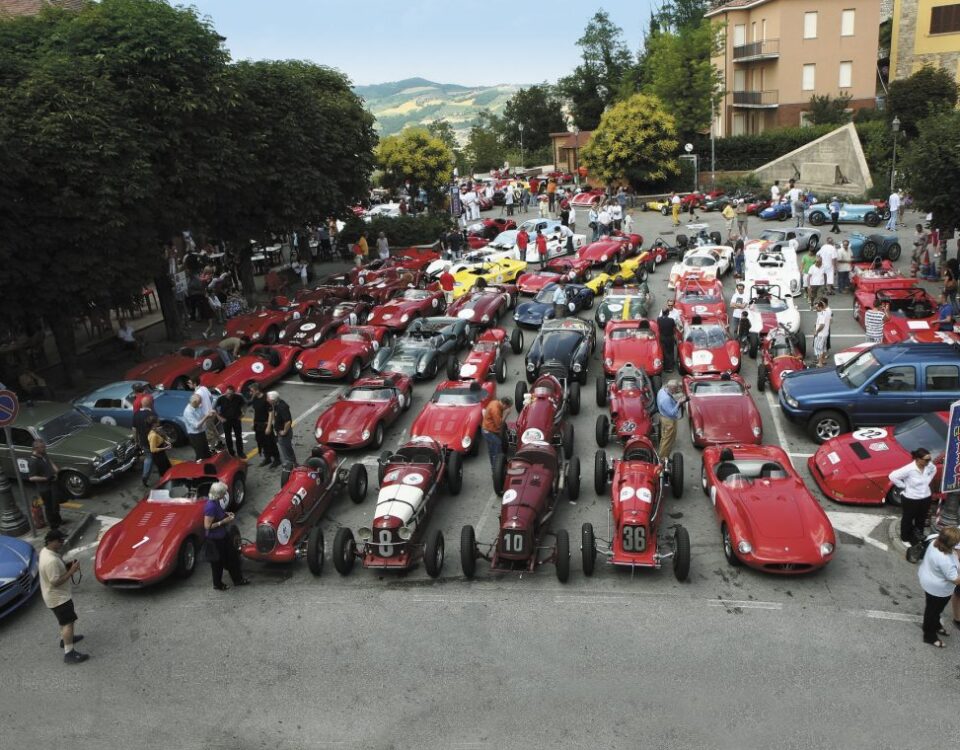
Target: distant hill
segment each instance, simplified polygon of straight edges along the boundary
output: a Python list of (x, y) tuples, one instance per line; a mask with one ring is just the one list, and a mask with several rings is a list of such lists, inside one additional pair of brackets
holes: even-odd
[(501, 113), (505, 104), (522, 86), (518, 85), (504, 85), (476, 87), (437, 83), (421, 78), (412, 78), (401, 81), (354, 87), (354, 91), (365, 100), (367, 106), (377, 119), (377, 127), (382, 135), (392, 135), (411, 125), (423, 125), (438, 119), (445, 119), (455, 129), (461, 141), (465, 141), (467, 133), (481, 110), (488, 109), (497, 114)]

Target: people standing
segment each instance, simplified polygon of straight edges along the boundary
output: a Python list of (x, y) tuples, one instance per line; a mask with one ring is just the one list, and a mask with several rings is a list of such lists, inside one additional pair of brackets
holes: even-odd
[(138, 445), (144, 456), (142, 471), (142, 483), (144, 487), (148, 486), (150, 474), (154, 465), (154, 461), (149, 448), (148, 438), (151, 420), (157, 416), (153, 408), (153, 398), (148, 393), (141, 401), (140, 409), (134, 412), (132, 423), (133, 429)]
[(842, 206), (837, 196), (833, 196), (828, 208), (829, 208), (832, 224), (830, 231), (832, 233), (840, 233), (839, 222), (840, 211)]
[(601, 238), (609, 235), (611, 230), (612, 218), (609, 208), (605, 203), (600, 209), (598, 216), (598, 222), (599, 234)]
[(680, 222), (679, 218), (681, 207), (681, 200), (679, 196), (676, 192), (672, 192), (670, 199), (673, 226), (679, 226)]
[(188, 404), (184, 409), (183, 417), (187, 430), (187, 437), (195, 455), (195, 460), (199, 461), (207, 459), (211, 455), (207, 438), (206, 428), (207, 418), (203, 408), (200, 396), (194, 392)]
[(516, 244), (520, 254), (519, 260), (526, 262), (527, 260), (527, 250), (529, 243), (529, 236), (525, 228), (521, 227), (517, 233), (516, 238)]
[(620, 231), (622, 227), (622, 222), (623, 210), (619, 203), (612, 201), (609, 205), (609, 209), (611, 217), (611, 225), (613, 230)]
[(957, 314), (956, 306), (954, 304), (945, 293), (941, 292), (939, 296), (939, 302), (937, 314), (937, 330), (942, 331), (950, 332), (954, 331)]
[(867, 309), (864, 314), (864, 324), (867, 343), (882, 343), (885, 324), (890, 317), (889, 306), (889, 302), (880, 302), (879, 307)]
[(672, 372), (675, 365), (676, 337), (677, 323), (671, 315), (673, 304), (673, 300), (667, 300), (667, 307), (663, 308), (660, 315), (657, 320), (658, 334), (663, 356), (663, 372)]
[(659, 414), (660, 435), (658, 453), (660, 459), (668, 459), (676, 439), (679, 421), (682, 416), (682, 406), (687, 399), (678, 395), (683, 391), (679, 380), (673, 379), (660, 389), (656, 398), (657, 407)]
[(243, 576), (239, 552), (234, 545), (230, 543), (228, 528), (235, 518), (235, 514), (224, 510), (223, 503), (228, 491), (227, 485), (221, 482), (216, 482), (210, 487), (209, 496), (204, 505), (204, 527), (206, 534), (205, 554), (210, 562), (214, 589), (220, 591), (227, 590), (228, 586), (223, 583), (222, 578), (224, 568), (228, 571), (235, 587), (247, 585), (251, 582)]
[(891, 472), (888, 478), (900, 492), (901, 508), (900, 539), (906, 544), (910, 545), (922, 539), (930, 510), (932, 490), (930, 486), (936, 474), (936, 468), (933, 464), (931, 452), (925, 448), (920, 447), (911, 452), (911, 462)]
[(47, 453), (46, 444), (43, 440), (34, 440), (33, 445), (33, 450), (28, 461), (28, 479), (33, 485), (35, 491), (43, 501), (47, 523), (52, 530), (57, 529), (64, 524), (59, 507), (60, 503), (58, 477), (59, 469)]
[(817, 256), (821, 260), (825, 275), (826, 294), (830, 295), (834, 295), (835, 271), (835, 266), (837, 255), (837, 251), (833, 243), (832, 239), (828, 237), (824, 242), (817, 252)]
[(837, 249), (836, 265), (837, 285), (837, 291), (843, 293), (852, 288), (850, 278), (852, 267), (852, 252), (850, 249), (849, 240), (844, 239), (841, 244), (841, 247)]
[(228, 384), (225, 389), (225, 393), (220, 396), (216, 403), (216, 412), (223, 428), (227, 450), (232, 455), (244, 459), (246, 455), (243, 444), (241, 420), (245, 406), (244, 398), (238, 394), (232, 384)]
[(943, 648), (944, 644), (940, 636), (947, 636), (947, 631), (943, 628), (940, 617), (946, 605), (960, 588), (960, 565), (958, 565), (957, 548), (960, 543), (960, 528), (954, 527), (943, 528), (925, 551), (918, 570), (919, 583), (925, 594), (925, 605), (922, 624), (923, 642), (938, 648)]
[(279, 454), (275, 437), (270, 427), (272, 411), (266, 397), (259, 384), (252, 384), (251, 389), (251, 399), (250, 404), (253, 414), (253, 420), (254, 432), (259, 454), (262, 458), (260, 466), (264, 467), (272, 464), (273, 469), (280, 466)]
[(818, 367), (825, 367), (827, 352), (830, 347), (830, 331), (832, 319), (832, 312), (825, 298), (820, 298), (816, 304), (817, 314), (813, 344)]
[(943, 291), (952, 302), (956, 304), (957, 298), (958, 279), (960, 279), (960, 263), (957, 258), (950, 258), (944, 265), (942, 274), (943, 278)]
[(438, 278), (438, 283), (442, 291), (443, 291), (446, 304), (449, 305), (453, 302), (453, 294), (455, 283), (455, 278), (448, 267), (444, 269)]
[(815, 307), (817, 302), (822, 296), (825, 283), (827, 278), (822, 259), (818, 255), (807, 272), (808, 292), (808, 300), (812, 311)]
[(722, 210), (722, 215), (726, 223), (727, 233), (727, 243), (731, 242), (734, 235), (737, 219), (737, 211), (732, 203), (727, 203)]
[(75, 644), (83, 639), (83, 635), (76, 635), (74, 631), (77, 619), (72, 594), (72, 576), (80, 572), (80, 562), (75, 559), (67, 563), (62, 558), (62, 551), (66, 538), (65, 533), (58, 529), (51, 529), (46, 534), (44, 548), (39, 552), (38, 569), (41, 593), (44, 603), (54, 614), (60, 629), (60, 644), (64, 651), (64, 663), (69, 664), (79, 664), (89, 659), (89, 655), (76, 651)]
[(492, 399), (483, 410), (481, 429), (484, 438), (487, 444), (489, 459), (492, 467), (497, 456), (503, 452), (501, 435), (505, 417), (514, 403), (509, 397), (501, 399)]
[(794, 179), (789, 182), (790, 187), (787, 194), (791, 209), (795, 222), (795, 226), (800, 227), (804, 226), (804, 212), (805, 206), (803, 196), (803, 191), (796, 185)]
[[(147, 450), (152, 464), (156, 467), (161, 478), (172, 467), (167, 453), (173, 446), (165, 434), (161, 432), (158, 416), (153, 415), (148, 419)], [(145, 477), (144, 486), (149, 485)]]
[(737, 199), (735, 210), (736, 215), (737, 231), (740, 239), (745, 242), (748, 240), (748, 229), (749, 215), (747, 211), (747, 204), (744, 198)]
[(892, 191), (888, 199), (889, 218), (886, 225), (887, 231), (895, 232), (899, 220), (899, 216), (901, 204), (901, 199), (900, 194), (896, 191)]
[(546, 189), (548, 201), (548, 208), (551, 215), (552, 215), (556, 207), (556, 201), (557, 181), (553, 176), (548, 179)]
[(736, 285), (736, 289), (730, 300), (730, 332), (732, 337), (737, 338), (740, 320), (749, 303), (749, 300), (745, 292), (745, 285), (743, 281), (737, 281)]
[(292, 469), (297, 463), (292, 441), (293, 433), (293, 422), (291, 412), (288, 404), (280, 398), (279, 393), (271, 390), (267, 395), (267, 399), (272, 409), (271, 426), (276, 437), (281, 462), (286, 470)]
[(547, 246), (547, 240), (541, 229), (537, 229), (535, 244), (540, 264), (541, 270), (545, 269), (548, 255)]
[(390, 252), (389, 243), (384, 232), (381, 231), (378, 235), (377, 244), (378, 255), (381, 260), (387, 260), (390, 256)]
[(576, 209), (571, 200), (569, 207), (569, 213), (567, 223), (567, 225), (571, 231), (571, 232), (575, 232), (576, 226)]
[(555, 320), (565, 317), (567, 309), (567, 294), (563, 282), (556, 284), (552, 297), (554, 316)]
[(222, 449), (220, 432), (218, 428), (219, 422), (215, 413), (213, 396), (208, 387), (204, 385), (196, 378), (192, 378), (187, 381), (188, 387), (194, 390), (194, 393), (200, 397), (201, 401), (208, 444), (214, 446), (214, 450)]
[(770, 190), (770, 195), (771, 205), (776, 205), (780, 203), (781, 193), (779, 184), (779, 180), (775, 180)]
[(590, 205), (591, 206), (588, 212), (588, 226), (591, 230), (591, 242), (597, 241), (599, 237), (599, 212), (596, 203)]
[(744, 278), (745, 268), (745, 247), (744, 240), (739, 237), (735, 240), (733, 249), (734, 253), (734, 270), (735, 278), (741, 279)]

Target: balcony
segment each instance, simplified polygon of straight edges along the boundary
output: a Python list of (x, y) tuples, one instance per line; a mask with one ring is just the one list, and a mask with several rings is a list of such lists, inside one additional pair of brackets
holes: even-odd
[(733, 47), (733, 61), (741, 63), (762, 60), (777, 59), (779, 56), (779, 39), (767, 39)]
[(778, 90), (768, 90), (764, 91), (733, 91), (733, 106), (745, 108), (774, 108), (778, 107)]

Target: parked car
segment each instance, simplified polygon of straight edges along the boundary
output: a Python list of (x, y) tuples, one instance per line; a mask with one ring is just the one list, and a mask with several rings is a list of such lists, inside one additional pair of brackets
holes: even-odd
[(657, 437), (659, 432), (659, 422), (654, 419), (657, 409), (653, 384), (644, 371), (631, 364), (627, 364), (620, 368), (611, 382), (603, 375), (596, 377), (596, 398), (598, 406), (609, 406), (609, 417), (605, 414), (598, 415), (596, 422), (596, 439), (599, 447), (605, 447), (612, 436), (624, 443), (637, 436), (646, 436)]
[(374, 308), (367, 319), (367, 325), (383, 326), (394, 332), (406, 330), (411, 321), (422, 317), (443, 314), (446, 308), (446, 302), (442, 292), (417, 289), (406, 289), (401, 294), (387, 302)]
[[(532, 328), (540, 328), (544, 322), (555, 318), (555, 312), (553, 299), (558, 284), (552, 283), (546, 285), (531, 301), (518, 304), (514, 314), (514, 319), (518, 326)], [(587, 286), (576, 284), (564, 284), (563, 288), (565, 299), (566, 313), (574, 316), (578, 311), (593, 308), (594, 294)]]
[(695, 447), (723, 444), (758, 444), (762, 442), (763, 430), (762, 418), (749, 392), (750, 387), (740, 375), (725, 373), (684, 378), (683, 385), (685, 393), (689, 400), (687, 407), (691, 440)]
[(719, 279), (705, 279), (694, 277), (680, 279), (676, 286), (675, 305), (685, 325), (689, 324), (696, 316), (703, 322), (714, 321), (727, 325), (727, 312), (724, 300), (722, 284)]
[(656, 321), (645, 319), (636, 320), (613, 320), (607, 323), (603, 346), (603, 370), (606, 377), (611, 378), (626, 364), (634, 364), (642, 368), (651, 379), (655, 391), (659, 390), (662, 383), (663, 361), (663, 353)]
[(222, 334), (226, 337), (244, 338), (256, 343), (273, 344), (278, 341), (280, 332), (291, 321), (309, 315), (318, 304), (311, 299), (291, 300), (285, 297), (275, 297), (269, 305), (229, 319)]
[(128, 428), (132, 428), (134, 414), (133, 405), (136, 394), (133, 390), (134, 386), (139, 385), (153, 398), (153, 407), (165, 431), (175, 445), (185, 444), (187, 440), (186, 424), (183, 418), (183, 413), (193, 393), (185, 390), (155, 390), (143, 381), (120, 381), (97, 389), (74, 399), (72, 403), (76, 408), (89, 416), (94, 422)]
[(375, 355), (371, 369), (376, 373), (398, 372), (417, 379), (432, 380), (452, 356), (467, 343), (469, 328), (467, 321), (450, 317), (431, 317), (418, 319), (412, 323), (404, 336), (380, 348)]
[(776, 286), (767, 286), (753, 283), (746, 287), (750, 302), (746, 309), (749, 324), (748, 343), (748, 352), (751, 358), (756, 359), (763, 338), (776, 328), (781, 328), (793, 334), (799, 334), (801, 325), (800, 314), (792, 297), (783, 295), (780, 288)]
[(353, 386), (320, 414), (316, 421), (314, 434), (317, 441), (336, 450), (358, 449), (368, 446), (378, 448), (382, 445), (386, 429), (395, 422), (401, 413), (409, 408), (412, 402), (412, 378), (396, 373), (388, 373), (381, 377), (365, 377), (354, 382)]
[(369, 365), (388, 335), (387, 329), (373, 326), (356, 326), (342, 325), (337, 330), (335, 337), (326, 341), (314, 348), (306, 350), (299, 354), (295, 363), (295, 368), (300, 378), (305, 381), (320, 380), (336, 380), (345, 379), (349, 382), (354, 382), (359, 378), (364, 368)]
[(437, 386), (432, 397), (423, 407), (410, 427), (410, 435), (414, 437), (423, 436), (432, 438), (447, 449), (472, 456), (477, 455), (482, 437), (480, 429), (483, 411), (496, 395), (496, 384), (490, 381), (472, 380), (466, 381), (446, 380)]
[(496, 326), (502, 316), (515, 304), (517, 295), (516, 288), (512, 285), (487, 286), (487, 287), (470, 292), (453, 302), (447, 310), (447, 315), (467, 321), (471, 335), (481, 330)]
[(678, 344), (677, 361), (678, 369), (682, 374), (695, 375), (730, 373), (739, 372), (741, 365), (741, 351), (739, 342), (731, 338), (726, 324), (711, 320), (701, 323), (696, 316), (692, 322), (682, 328), (682, 338)]
[(772, 204), (760, 211), (758, 215), (760, 219), (765, 220), (786, 221), (792, 217), (792, 208), (788, 202), (780, 202), (782, 203)]
[(695, 277), (705, 279), (718, 279), (731, 269), (733, 248), (725, 246), (694, 247), (685, 253), (682, 260), (674, 265), (671, 270), (668, 283), (668, 289), (672, 291), (683, 277)]
[(586, 382), (590, 358), (596, 347), (596, 333), (592, 323), (575, 318), (565, 318), (558, 320), (549, 320), (544, 323), (526, 355), (525, 368), (527, 383), (533, 383), (540, 374), (552, 374), (562, 381), (575, 380), (582, 385)]
[(757, 389), (763, 393), (768, 382), (774, 392), (778, 392), (784, 377), (790, 373), (806, 369), (804, 358), (806, 354), (806, 340), (804, 336), (790, 333), (782, 327), (777, 327), (769, 332), (761, 341), (759, 356)]
[[(762, 230), (759, 236), (746, 243), (745, 250), (749, 255), (750, 247), (775, 249), (788, 246), (791, 239), (795, 239), (798, 245), (797, 250), (801, 252), (818, 248), (821, 241), (821, 230), (807, 227), (776, 229), (766, 228)], [(766, 246), (761, 243), (771, 243)]]
[[(447, 380), (473, 380), (482, 381), (492, 376), (500, 385), (506, 381), (507, 373), (506, 357), (508, 336), (504, 330), (499, 328), (490, 328), (480, 333), (463, 362), (454, 357), (448, 359)], [(523, 348), (523, 331), (515, 327), (509, 337), (509, 346), (515, 355), (521, 353)]]
[(751, 244), (750, 249), (745, 251), (744, 281), (746, 285), (777, 286), (791, 296), (796, 296), (802, 293), (802, 278), (795, 249), (789, 245), (760, 242)]
[(39, 588), (39, 574), (38, 569), (39, 555), (29, 542), (9, 536), (0, 535), (0, 620), (31, 601)]
[(222, 370), (228, 364), (222, 350), (205, 341), (191, 341), (173, 352), (137, 364), (126, 372), (123, 380), (132, 381), (146, 381), (156, 388), (187, 390), (187, 380), (198, 380), (203, 373)]
[[(842, 224), (847, 223), (863, 223), (870, 227), (876, 227), (881, 222), (881, 211), (873, 204), (863, 204), (841, 203), (838, 222)], [(805, 213), (806, 222), (814, 226), (818, 226), (832, 222), (830, 207), (824, 204), (817, 204), (808, 208)]]
[(231, 385), (246, 399), (251, 399), (251, 384), (256, 383), (263, 389), (280, 380), (293, 369), (295, 360), (302, 350), (298, 347), (283, 345), (258, 345), (251, 348), (247, 354), (240, 357), (219, 373), (208, 373), (201, 377), (201, 383), (211, 389), (223, 392)]
[(609, 286), (605, 290), (603, 296), (598, 302), (595, 314), (595, 323), (602, 332), (608, 322), (616, 320), (636, 320), (647, 317), (653, 302), (653, 294), (646, 283), (638, 285)]
[(938, 319), (938, 302), (919, 286), (896, 285), (892, 284), (888, 287), (878, 289), (874, 292), (858, 289), (854, 294), (853, 314), (861, 326), (865, 325), (865, 311), (887, 302), (890, 306), (890, 321), (907, 330), (913, 327), (921, 328), (923, 323), (928, 327)]
[(897, 233), (877, 233), (865, 234), (856, 232), (849, 235), (849, 245), (854, 262), (861, 261), (872, 261), (877, 257), (895, 262), (900, 258), (902, 250)]

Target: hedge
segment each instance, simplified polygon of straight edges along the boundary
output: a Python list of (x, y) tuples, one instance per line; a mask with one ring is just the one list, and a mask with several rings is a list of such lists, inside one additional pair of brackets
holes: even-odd
[(380, 232), (384, 232), (391, 247), (405, 247), (432, 243), (438, 240), (441, 234), (449, 230), (452, 218), (444, 214), (431, 214), (429, 215), (390, 217), (375, 217), (368, 223), (359, 218), (350, 218), (340, 234), (340, 240), (352, 244), (359, 240), (360, 232), (366, 230), (369, 245), (373, 246)]

